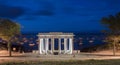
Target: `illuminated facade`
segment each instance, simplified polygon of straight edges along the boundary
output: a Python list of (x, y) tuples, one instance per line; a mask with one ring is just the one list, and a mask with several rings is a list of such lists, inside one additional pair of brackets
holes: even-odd
[[(74, 34), (73, 33), (69, 33), (55, 32), (51, 32), (49, 33), (40, 33), (38, 34), (39, 42), (39, 54), (53, 54), (57, 52), (59, 54), (72, 54), (73, 52), (73, 38)], [(58, 46), (57, 48), (59, 49), (55, 49), (55, 43), (56, 45), (55, 39), (59, 40), (57, 41), (58, 43), (57, 42)], [(62, 48), (61, 44), (62, 45), (63, 43), (63, 50)]]

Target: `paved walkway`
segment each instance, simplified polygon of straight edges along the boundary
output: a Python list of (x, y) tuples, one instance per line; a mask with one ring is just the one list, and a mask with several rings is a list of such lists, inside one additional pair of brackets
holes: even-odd
[(30, 53), (26, 53), (24, 54), (20, 54), (16, 55), (18, 54), (14, 55), (13, 53), (13, 57), (4, 56), (0, 56), (0, 63), (5, 62), (15, 62), (16, 60), (16, 62), (31, 61), (62, 61), (77, 60), (88, 60), (93, 59), (98, 60), (113, 59), (120, 59), (120, 58), (119, 54), (118, 56), (106, 55), (97, 54), (87, 53), (82, 53), (74, 55), (42, 55)]
[(120, 52), (116, 53), (116, 56), (113, 56), (112, 50), (108, 50), (106, 51), (102, 51), (94, 53), (82, 53), (70, 55), (40, 55), (36, 53), (22, 53), (24, 54), (16, 53), (12, 53), (12, 56), (14, 57), (8, 57), (8, 52), (6, 51), (0, 51), (0, 63), (5, 62), (13, 62), (17, 61), (15, 62), (19, 61), (17, 62), (30, 61), (62, 61), (77, 60), (88, 60), (93, 59), (98, 60), (113, 59), (120, 59)]

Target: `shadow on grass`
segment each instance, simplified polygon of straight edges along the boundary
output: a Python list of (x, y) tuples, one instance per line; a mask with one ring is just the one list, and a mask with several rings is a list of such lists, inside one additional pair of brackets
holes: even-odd
[(120, 64), (119, 60), (120, 62), (119, 58), (118, 60), (92, 60), (78, 61), (42, 61), (44, 62), (38, 61), (30, 61), (28, 62), (29, 61), (19, 62), (13, 62), (3, 63), (0, 65), (120, 65)]
[(12, 57), (30, 57), (28, 56), (0, 56), (0, 58), (3, 57), (9, 57), (7, 58)]
[(92, 56), (120, 56), (120, 55), (113, 55), (101, 54), (82, 54), (80, 55)]

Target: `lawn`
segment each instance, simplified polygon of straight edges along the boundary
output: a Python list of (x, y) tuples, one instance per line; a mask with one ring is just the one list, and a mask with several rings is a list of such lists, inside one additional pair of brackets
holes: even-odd
[(120, 59), (118, 60), (88, 60), (84, 61), (86, 60), (82, 61), (71, 61), (73, 60), (67, 61), (33, 61), (35, 62), (31, 61), (19, 62), (14, 62), (4, 63), (0, 64), (1, 65), (120, 65)]

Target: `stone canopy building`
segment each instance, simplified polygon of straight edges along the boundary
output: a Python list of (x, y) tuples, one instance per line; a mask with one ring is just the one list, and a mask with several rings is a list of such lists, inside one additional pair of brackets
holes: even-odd
[(61, 54), (72, 54), (73, 52), (73, 38), (74, 34), (73, 33), (69, 33), (55, 32), (51, 32), (49, 33), (40, 33), (38, 34), (39, 44), (39, 54), (52, 54), (56, 53)]

